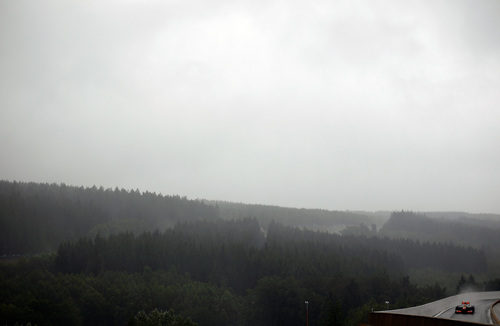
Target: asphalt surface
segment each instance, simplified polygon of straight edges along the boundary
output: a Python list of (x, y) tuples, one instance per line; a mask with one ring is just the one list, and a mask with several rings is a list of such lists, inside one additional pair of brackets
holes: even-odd
[[(496, 291), (494, 292), (477, 292), (465, 293), (449, 297), (423, 305), (409, 308), (385, 311), (389, 313), (394, 313), (433, 317), (440, 318), (459, 320), (488, 324), (493, 324), (490, 313), (490, 309), (493, 303), (500, 299), (500, 291)], [(466, 315), (460, 314), (455, 314), (455, 307), (463, 301), (470, 301), (471, 304), (475, 306), (475, 313)], [(500, 309), (497, 304), (494, 309), (499, 317)]]

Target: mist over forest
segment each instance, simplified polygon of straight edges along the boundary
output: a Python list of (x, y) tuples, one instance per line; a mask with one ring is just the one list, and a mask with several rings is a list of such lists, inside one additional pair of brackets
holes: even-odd
[[(500, 127), (500, 1), (300, 0), (213, 0), (110, 0), (88, 1), (46, 0), (0, 0), (0, 325), (261, 326), (358, 326), (382, 311), (421, 305), (463, 293), (500, 290)], [(492, 310), (483, 296), (474, 315), (457, 316), (487, 322)], [(455, 308), (446, 303), (448, 317)]]
[(146, 191), (4, 181), (0, 181), (0, 288), (3, 294), (0, 304), (0, 317), (8, 324), (18, 323), (92, 325), (145, 325), (158, 319), (181, 325), (292, 325), (305, 323), (304, 300), (310, 301), (310, 322), (319, 325), (357, 325), (366, 320), (368, 312), (387, 308), (385, 302), (390, 301), (390, 308), (401, 308), (421, 304), (457, 293), (463, 289), (500, 290), (498, 257), (500, 216), (492, 214), (478, 215), (454, 212), (430, 213), (403, 211), (388, 212), (332, 211), (189, 199), (184, 197), (162, 195)]

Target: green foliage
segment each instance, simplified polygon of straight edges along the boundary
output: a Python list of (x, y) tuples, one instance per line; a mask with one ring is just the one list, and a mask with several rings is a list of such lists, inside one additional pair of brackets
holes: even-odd
[(286, 278), (282, 278), (275, 276), (260, 279), (255, 288), (251, 292), (250, 296), (255, 308), (251, 317), (254, 324), (265, 325), (289, 325), (298, 324), (300, 320), (305, 322), (303, 313), (304, 311), (304, 298), (307, 298), (305, 289), (301, 287), (298, 281), (290, 277)]
[(173, 311), (163, 311), (155, 309), (148, 313), (141, 311), (137, 313), (129, 324), (131, 326), (196, 326), (196, 324), (189, 319), (175, 314)]
[(185, 321), (189, 326), (188, 319), (179, 316), (189, 316), (202, 325), (242, 325), (241, 311), (244, 311), (244, 299), (233, 294), (230, 290), (207, 283), (193, 281), (188, 277), (173, 271), (153, 271), (147, 268), (141, 273), (105, 272), (98, 275), (53, 273), (43, 268), (32, 270), (26, 265), (21, 269), (17, 266), (3, 266), (0, 270), (0, 287), (2, 294), (0, 301), (0, 319), (8, 324), (32, 322), (41, 325), (59, 324), (63, 325), (126, 325), (140, 311), (153, 311), (157, 308), (177, 311), (181, 314), (174, 319), (178, 322)]
[[(382, 303), (389, 300), (391, 309), (416, 305), (442, 298), (447, 294), (444, 287), (430, 281), (436, 280), (435, 270), (442, 276), (451, 273), (469, 273), (458, 286), (481, 285), (472, 274), (486, 270), (486, 259), (483, 250), (442, 243), (428, 243), (415, 240), (385, 238), (379, 237), (375, 227), (369, 228), (363, 225), (347, 228), (342, 235), (290, 227), (299, 223), (299, 214), (308, 214), (318, 226), (330, 217), (339, 223), (353, 215), (320, 211), (307, 211), (255, 206), (210, 206), (202, 202), (135, 191), (69, 187), (62, 185), (46, 185), (0, 182), (0, 250), (9, 256), (0, 262), (0, 321), (7, 324), (67, 325), (194, 325), (301, 325), (305, 323), (306, 313), (304, 301), (308, 301), (309, 320), (311, 325), (355, 325), (365, 320), (369, 311), (388, 308)], [(419, 286), (410, 282), (407, 272), (417, 270), (426, 271), (426, 282)], [(12, 253), (32, 253), (58, 247), (57, 253), (36, 257), (13, 257)], [(498, 279), (486, 283), (486, 288), (498, 289)], [(286, 220), (287, 226), (272, 221), (273, 213), (277, 220)], [(230, 220), (230, 212), (239, 212), (236, 220)], [(247, 214), (263, 214), (254, 218), (242, 218)]]
[[(0, 265), (0, 287), (3, 295), (0, 301), (0, 318), (11, 324), (31, 322), (43, 325), (64, 323), (78, 325), (121, 325), (138, 321), (158, 321), (168, 311), (175, 311), (201, 325), (296, 325), (305, 323), (305, 300), (309, 301), (309, 321), (316, 325), (345, 325), (365, 319), (368, 308), (389, 300), (393, 308), (415, 305), (441, 298), (446, 291), (437, 285), (416, 287), (405, 274), (404, 262), (397, 255), (388, 253), (384, 248), (400, 244), (396, 240), (334, 235), (290, 228), (271, 222), (265, 238), (255, 218), (237, 221), (216, 220), (184, 223), (164, 232), (145, 233), (138, 235), (127, 233), (68, 242), (61, 245), (56, 255), (21, 260)], [(435, 249), (431, 246), (409, 242), (405, 245), (417, 251)]]

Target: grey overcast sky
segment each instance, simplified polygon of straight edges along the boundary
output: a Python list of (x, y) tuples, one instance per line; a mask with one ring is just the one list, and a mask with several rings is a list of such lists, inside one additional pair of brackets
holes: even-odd
[(0, 0), (0, 179), (43, 182), (63, 182), (74, 185), (134, 188), (182, 196), (309, 208), (378, 210), (382, 209), (453, 210), (500, 213), (500, 0), (386, 0), (293, 0), (55, 1)]

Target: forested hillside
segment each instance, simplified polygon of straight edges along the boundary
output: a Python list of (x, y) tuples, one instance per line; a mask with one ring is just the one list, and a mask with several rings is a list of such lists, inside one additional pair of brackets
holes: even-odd
[[(271, 223), (265, 237), (256, 219), (231, 221), (217, 220), (184, 223), (163, 232), (135, 234), (127, 233), (62, 243), (54, 257), (32, 258), (28, 261), (1, 265), (0, 287), (4, 295), (0, 304), (0, 317), (9, 323), (35, 321), (40, 325), (63, 322), (78, 325), (123, 325), (130, 321), (142, 310), (173, 310), (201, 325), (299, 325), (304, 323), (304, 300), (310, 300), (310, 322), (319, 325), (355, 325), (364, 320), (369, 310), (383, 308), (386, 301), (391, 301), (391, 307), (402, 307), (440, 298), (446, 294), (445, 289), (437, 285), (417, 288), (406, 276), (408, 262), (400, 252), (383, 249), (401, 246), (400, 242), (387, 239), (348, 237), (332, 234), (302, 230)], [(430, 245), (408, 242), (405, 248), (413, 248), (423, 259), (420, 263), (433, 267), (435, 260), (444, 259), (445, 252), (434, 252), (436, 248)], [(459, 257), (453, 255), (454, 266), (460, 270)], [(50, 307), (50, 313), (43, 312)], [(450, 247), (452, 251), (461, 249)]]
[(385, 221), (389, 218), (390, 213), (386, 212), (374, 213), (366, 212), (337, 211), (314, 209), (302, 209), (263, 205), (235, 203), (220, 201), (208, 202), (216, 205), (219, 209), (220, 217), (224, 219), (233, 219), (253, 217), (258, 219), (260, 224), (266, 227), (273, 221), (286, 225), (305, 228), (312, 230), (318, 230), (332, 232), (338, 232), (347, 226), (358, 225), (363, 224), (371, 226), (381, 227)]
[[(486, 214), (446, 213), (418, 213), (401, 211), (392, 213), (390, 218), (376, 235), (380, 237), (387, 237), (395, 239), (410, 239), (415, 241), (430, 242), (440, 247), (452, 244), (464, 247), (473, 247), (481, 250), (481, 259), (485, 258), (486, 264), (486, 273), (487, 277), (496, 277), (500, 272), (500, 262), (498, 258), (500, 255), (500, 216), (492, 214)], [(466, 258), (463, 263), (477, 263), (476, 259), (470, 260)], [(444, 275), (443, 281), (450, 279)], [(468, 249), (464, 249), (464, 254)], [(357, 228), (365, 231), (363, 228)]]
[(177, 222), (216, 218), (218, 214), (216, 208), (198, 201), (174, 196), (165, 196), (149, 192), (129, 191), (121, 189), (87, 188), (53, 184), (24, 183), (0, 181), (0, 255), (29, 254), (55, 250), (61, 241), (99, 234), (105, 235), (127, 231), (138, 233), (146, 231), (161, 230), (173, 226)]
[[(484, 220), (478, 219), (474, 225), (470, 219), (458, 218), (453, 219), (433, 218), (429, 218), (426, 214), (402, 211), (392, 213), (390, 218), (384, 225), (380, 231), (380, 235), (396, 238), (414, 239), (423, 241), (446, 242), (477, 247), (477, 248), (494, 247), (500, 248), (500, 220)], [(492, 227), (497, 224), (499, 228)]]
[(464, 224), (485, 227), (500, 230), (500, 214), (482, 213), (477, 213), (455, 212), (425, 212), (425, 215), (431, 218), (440, 220), (445, 221), (458, 222)]
[[(292, 325), (305, 323), (304, 300), (310, 301), (310, 323), (317, 325), (356, 325), (365, 320), (369, 310), (387, 308), (386, 301), (394, 308), (420, 304), (454, 293), (461, 288), (473, 286), (478, 289), (499, 289), (500, 279), (484, 277), (493, 271), (491, 253), (486, 247), (448, 241), (437, 228), (446, 223), (412, 213), (394, 213), (379, 233), (376, 224), (385, 213), (373, 218), (362, 213), (291, 209), (279, 207), (197, 201), (145, 192), (0, 181), (0, 241), (3, 258), (0, 262), (0, 319), (8, 324), (32, 322), (41, 325), (65, 324), (78, 325), (141, 325), (139, 321), (162, 318), (176, 321), (180, 325)], [(414, 271), (425, 271), (432, 281), (417, 285), (409, 277)], [(448, 289), (431, 279), (435, 275), (456, 275)], [(332, 232), (330, 227), (349, 226), (340, 233), (309, 230), (320, 227)], [(497, 242), (486, 231), (483, 244)], [(454, 228), (459, 235), (465, 235), (464, 223)], [(25, 255), (48, 252), (44, 255)]]
[[(82, 239), (75, 243), (65, 243), (59, 247), (56, 264), (61, 272), (90, 272), (97, 273), (107, 270), (124, 270), (128, 272), (139, 272), (147, 265), (153, 268), (168, 269), (172, 268), (189, 274), (201, 281), (206, 281), (220, 277), (234, 289), (243, 289), (255, 285), (244, 283), (251, 278), (257, 279), (269, 272), (273, 274), (285, 275), (290, 274), (299, 278), (313, 274), (325, 275), (329, 274), (362, 275), (384, 270), (394, 275), (404, 273), (413, 268), (428, 268), (452, 272), (458, 271), (470, 273), (486, 271), (485, 255), (479, 250), (448, 245), (423, 243), (407, 240), (400, 240), (345, 236), (301, 230), (272, 223), (265, 238), (256, 219), (237, 221), (216, 220), (209, 222), (198, 222), (179, 225), (162, 233), (146, 233), (136, 236), (130, 233), (113, 235), (108, 238)], [(239, 267), (235, 270), (225, 270), (232, 267)]]
[[(451, 272), (481, 272), (485, 267), (483, 254), (477, 249), (422, 243), (409, 240), (393, 240), (386, 238), (348, 236), (303, 230), (271, 222), (266, 235), (256, 219), (230, 221), (215, 219), (178, 224), (165, 232), (124, 233), (103, 237), (85, 238), (61, 244), (55, 255), (0, 263), (0, 288), (3, 294), (0, 303), (0, 318), (8, 324), (34, 322), (40, 325), (60, 324), (83, 325), (133, 325), (137, 318), (165, 311), (190, 325), (189, 319), (200, 325), (301, 325), (305, 323), (304, 301), (309, 300), (310, 323), (316, 325), (357, 325), (366, 319), (368, 311), (387, 308), (386, 301), (390, 301), (390, 308), (417, 305), (444, 297), (450, 291), (439, 285), (416, 286), (406, 274), (411, 268), (441, 269)], [(498, 279), (482, 284), (475, 283), (473, 274), (462, 278), (456, 288), (471, 282), (486, 289), (497, 289), (500, 283)]]
[(286, 225), (328, 231), (339, 231), (347, 225), (374, 224), (381, 225), (385, 216), (338, 211), (286, 208), (271, 206), (238, 204), (234, 203), (191, 200), (178, 196), (169, 196), (136, 190), (113, 189), (76, 187), (63, 184), (47, 184), (0, 181), (0, 255), (33, 254), (55, 250), (62, 241), (88, 236), (93, 237), (98, 234), (104, 236), (128, 231), (136, 234), (146, 231), (164, 230), (173, 226), (178, 222), (185, 222), (218, 218), (229, 220), (235, 219), (256, 218), (265, 230), (273, 220)]

